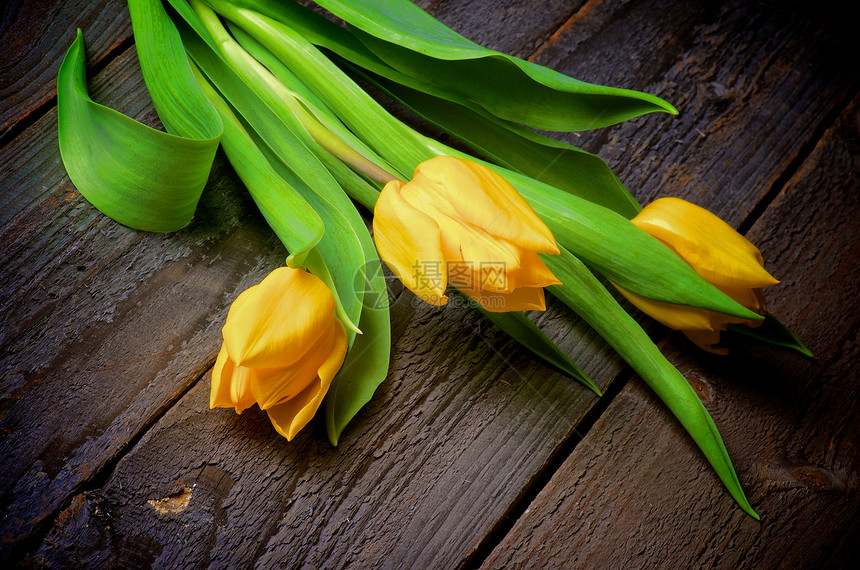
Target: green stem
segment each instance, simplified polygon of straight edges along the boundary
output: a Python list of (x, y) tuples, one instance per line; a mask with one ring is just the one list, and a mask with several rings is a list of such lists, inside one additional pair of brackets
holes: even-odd
[[(334, 295), (337, 313), (348, 330), (361, 335), (360, 330), (350, 317), (344, 306), (327, 265), (316, 246), (323, 236), (323, 224), (317, 215), (286, 181), (282, 179), (256, 147), (250, 135), (225, 101), (203, 75), (196, 65), (192, 65), (192, 71), (203, 93), (211, 102), (222, 119), (224, 132), (221, 143), (229, 159), (269, 224), (291, 253), (285, 262), (291, 268), (305, 268), (325, 282)], [(319, 223), (319, 233), (310, 240), (293, 235), (298, 227), (300, 212), (307, 208), (306, 215)]]
[[(331, 154), (370, 178), (384, 184), (398, 178), (364, 156), (330, 131), (304, 107), (298, 97), (238, 44), (224, 27), (215, 11), (200, 0), (190, 0), (190, 4), (207, 30), (214, 39), (219, 50), (234, 71), (242, 77), (275, 112), (280, 114), (284, 108), (298, 120), (310, 138)], [(224, 3), (217, 3), (226, 10), (231, 5)]]

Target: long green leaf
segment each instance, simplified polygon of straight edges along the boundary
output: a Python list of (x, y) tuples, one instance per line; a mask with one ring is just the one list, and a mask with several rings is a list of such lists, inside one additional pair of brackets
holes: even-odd
[(476, 303), (472, 303), (473, 307), (477, 309), (487, 318), (511, 337), (555, 369), (569, 376), (588, 388), (598, 396), (603, 396), (596, 384), (534, 323), (522, 311), (506, 312), (494, 312), (486, 311)]
[(467, 107), (414, 89), (373, 74), (363, 73), (364, 77), (417, 114), (463, 142), (479, 154), (500, 165), (610, 209), (628, 218), (635, 216), (642, 208), (600, 157), (513, 123), (503, 122), (491, 116), (477, 112)]
[[(252, 132), (248, 136), (278, 177), (309, 205), (325, 222), (325, 232), (317, 245), (326, 267), (320, 266), (317, 259), (309, 260), (317, 265), (311, 269), (332, 288), (341, 313), (349, 324), (348, 328), (355, 329), (360, 319), (361, 301), (353, 292), (354, 273), (363, 266), (363, 255), (354, 233), (341, 212), (319, 196), (312, 188), (323, 188), (336, 184), (321, 166), (314, 167), (318, 162), (315, 157), (271, 111), (255, 97), (212, 50), (189, 34), (185, 41), (196, 62), (221, 91), (226, 99), (241, 105), (239, 111), (247, 121), (250, 116)], [(263, 190), (269, 201), (265, 203), (258, 201), (261, 211), (279, 236), (282, 229), (289, 228), (295, 212), (288, 202), (279, 201), (283, 193), (272, 187), (271, 191)], [(281, 154), (296, 157), (294, 163), (304, 168), (304, 176), (297, 176), (292, 170), (286, 169), (268, 154), (273, 145)], [(232, 115), (232, 111), (223, 100), (218, 105), (220, 113)], [(208, 93), (214, 102), (221, 98), (217, 93)], [(347, 331), (351, 339), (353, 332)]]
[(357, 337), (326, 398), (326, 424), (328, 436), (332, 445), (337, 445), (342, 434), (348, 424), (366, 403), (370, 401), (376, 389), (385, 379), (389, 370), (391, 342), (389, 307), (386, 287), (381, 266), (369, 233), (364, 232), (361, 242), (368, 263), (362, 275), (363, 282), (356, 285), (364, 290), (364, 304), (359, 325), (364, 333)]
[(542, 66), (482, 47), (458, 34), (407, 0), (379, 0), (359, 3), (341, 0), (317, 0), (318, 4), (358, 29), (353, 31), (378, 57), (399, 71), (476, 102), (497, 117), (542, 129), (563, 131), (592, 129), (614, 124), (647, 113), (659, 111), (677, 114), (673, 107), (657, 97), (635, 91), (596, 85), (577, 80)]
[(565, 249), (558, 255), (542, 255), (543, 260), (564, 285), (550, 286), (549, 291), (570, 307), (587, 322), (622, 356), (668, 407), (696, 442), (730, 493), (743, 510), (755, 518), (759, 518), (745, 496), (721, 437), (711, 417), (686, 379), (669, 363), (647, 335), (585, 266)]
[[(376, 105), (379, 110), (384, 112), (369, 95), (310, 43), (286, 24), (253, 11), (236, 7), (234, 3), (221, 0), (209, 0), (209, 4), (217, 8), (221, 14), (235, 23), (275, 56), (313, 92), (325, 106), (332, 110), (340, 120), (378, 155), (387, 161), (397, 174), (405, 177), (411, 174), (415, 164), (429, 157), (425, 149), (408, 144), (396, 138), (377, 137), (369, 138), (362, 134), (381, 127), (391, 135), (388, 125), (380, 124), (377, 115), (365, 112), (366, 108)], [(352, 109), (344, 114), (344, 109)]]
[[(246, 113), (259, 108), (266, 118), (257, 122), (271, 127), (268, 144), (256, 138), (254, 142), (264, 154), (269, 144), (276, 142), (289, 147), (282, 152), (291, 156), (293, 164), (301, 165), (305, 176), (297, 176), (291, 171), (282, 171), (278, 162), (268, 161), (282, 179), (315, 210), (319, 212), (326, 224), (326, 234), (317, 246), (323, 259), (309, 258), (314, 267), (308, 267), (327, 283), (335, 296), (339, 314), (347, 327), (350, 341), (360, 319), (361, 299), (356, 297), (352, 288), (354, 275), (363, 265), (360, 246), (352, 239), (345, 239), (341, 230), (345, 227), (348, 234), (352, 231), (342, 218), (342, 214), (309, 188), (337, 186), (313, 153), (294, 134), (299, 133), (306, 134), (289, 110), (282, 109), (274, 117), (272, 107), (281, 101), (276, 93), (267, 92), (271, 97), (267, 106), (248, 86), (250, 79), (246, 74), (244, 82), (235, 72), (236, 68), (229, 65), (220, 54), (183, 23), (179, 23), (185, 44), (198, 63), (232, 103), (242, 103)], [(293, 212), (288, 204), (277, 204), (277, 196), (273, 196), (276, 213), (288, 221)], [(188, 17), (193, 19), (196, 15), (189, 12)], [(253, 131), (249, 136), (256, 137)]]
[(75, 186), (88, 201), (105, 214), (123, 224), (137, 229), (162, 232), (179, 230), (190, 222), (208, 177), (221, 136), (221, 126), (215, 113), (200, 125), (191, 125), (177, 121), (164, 121), (178, 132), (171, 134), (153, 129), (122, 114), (92, 101), (87, 93), (83, 34), (79, 31), (67, 53), (58, 74), (59, 147), (65, 168)]
[[(231, 164), (245, 185), (269, 225), (284, 244), (290, 252), (290, 264), (303, 265), (309, 249), (318, 245), (324, 234), (325, 227), (318, 214), (275, 169), (255, 143), (250, 135), (224, 102), (213, 91), (209, 91), (201, 76), (201, 86), (223, 119), (225, 128), (222, 145)], [(313, 232), (311, 239), (301, 243), (295, 241), (296, 227), (307, 228), (307, 233)]]
[(766, 315), (764, 320), (761, 325), (755, 328), (743, 325), (736, 325), (732, 324), (728, 325), (728, 333), (746, 337), (794, 351), (808, 357), (813, 358), (814, 356), (810, 349), (789, 329), (776, 318), (772, 315)]
[(128, 0), (128, 4), (141, 71), (145, 82), (159, 116), (167, 131), (178, 135), (202, 139), (219, 137), (222, 127), (219, 118), (211, 104), (203, 94), (197, 84), (187, 60), (179, 34), (163, 7), (161, 0)]
[(258, 20), (257, 14), (286, 25), (305, 41), (328, 50), (357, 67), (388, 79), (417, 91), (453, 101), (476, 112), (481, 112), (482, 108), (470, 100), (424, 81), (420, 78), (407, 75), (393, 68), (380, 59), (363, 44), (347, 29), (340, 26), (307, 8), (296, 3), (265, 0), (206, 0), (223, 14), (240, 21), (258, 26), (265, 26), (271, 31), (265, 20)]

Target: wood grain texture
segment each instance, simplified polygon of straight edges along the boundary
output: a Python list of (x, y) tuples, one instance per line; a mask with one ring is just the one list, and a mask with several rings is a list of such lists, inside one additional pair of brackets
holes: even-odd
[(576, 13), (585, 4), (585, 0), (506, 0), (465, 2), (461, 0), (423, 0), (416, 3), (442, 22), (482, 46), (522, 58), (528, 58)]
[(0, 140), (17, 123), (47, 103), (53, 104), (56, 96), (56, 76), (65, 51), (74, 39), (76, 30), (80, 28), (84, 33), (87, 49), (89, 68), (97, 64), (132, 34), (126, 2), (106, 0), (37, 0), (33, 1), (11, 0), (2, 7), (2, 20), (0, 24), (0, 124)]
[[(3, 554), (28, 548), (30, 537), (64, 505), (70, 506), (54, 523), (61, 529), (97, 489), (80, 494), (198, 379), (214, 359), (226, 307), (236, 294), (278, 263), (283, 254), (220, 162), (194, 223), (178, 235), (154, 236), (120, 228), (90, 208), (65, 179), (55, 145), (55, 116), (52, 111), (3, 150), (3, 226), (11, 245), (3, 260), (4, 292), (2, 439)], [(402, 530), (413, 542), (441, 540), (458, 543), (450, 552), (428, 547), (426, 557), (456, 560), (473, 547), (543, 467), (559, 442), (567, 440), (595, 400), (585, 389), (540, 366), (476, 316), (454, 308), (445, 313), (423, 307), (416, 316), (406, 296), (394, 326), (402, 363), (393, 375), (406, 387), (375, 404), (376, 422), (357, 429), (352, 448), (331, 450), (318, 429), (288, 447), (259, 416), (256, 443), (230, 454), (231, 479), (247, 473), (239, 503), (258, 498), (231, 512), (231, 521), (248, 519), (213, 543), (211, 556), (240, 561), (250, 544), (262, 556), (270, 538), (297, 558), (319, 556), (300, 546), (308, 541), (299, 534), (285, 541), (271, 521), (283, 515), (259, 500), (275, 498), (278, 505), (291, 493), (333, 520), (315, 530), (323, 555), (338, 558), (348, 546), (380, 532), (384, 525), (362, 520), (345, 538), (334, 532), (340, 512), (353, 513), (362, 503), (342, 507), (343, 498), (319, 496), (316, 478), (306, 487), (294, 475), (305, 470), (307, 450), (322, 447), (322, 460), (310, 466), (362, 498), (377, 484), (399, 487), (415, 470), (435, 491), (417, 487), (401, 496), (382, 494), (379, 508), (403, 513), (403, 504), (420, 505), (421, 520), (436, 519), (434, 531), (417, 522)], [(543, 317), (545, 329), (605, 387), (622, 367), (599, 339), (575, 318), (552, 311)], [(92, 89), (94, 99), (155, 123), (131, 52), (101, 73)], [(173, 481), (188, 475), (189, 442), (185, 436), (156, 440), (137, 456)], [(251, 485), (262, 439), (277, 450), (284, 481), (271, 488)], [(155, 531), (142, 544), (148, 553), (164, 547), (163, 560), (181, 561), (188, 553), (184, 540)], [(473, 478), (479, 507), (493, 516), (462, 518), (468, 533), (441, 524), (452, 513), (475, 509), (460, 487)], [(107, 549), (82, 549), (74, 560), (125, 560), (122, 548), (112, 542)], [(401, 471), (381, 462), (367, 479), (354, 475), (368, 470), (368, 456), (381, 446), (392, 449), (390, 459)], [(212, 435), (196, 449), (208, 458), (224, 427), (201, 427), (198, 433)], [(395, 450), (416, 448), (438, 438), (451, 440), (444, 446), (433, 444), (404, 464)], [(406, 561), (416, 554), (393, 535), (384, 548)], [(134, 464), (133, 472), (148, 490), (157, 477)], [(236, 417), (215, 412), (203, 415), (204, 422), (236, 422)], [(494, 453), (499, 453), (498, 465), (513, 461), (513, 469), (487, 468)], [(119, 492), (134, 492), (136, 486), (119, 478)], [(139, 528), (137, 519), (125, 527), (103, 518), (111, 528)], [(488, 459), (485, 465), (473, 466), (471, 458), (480, 453)], [(242, 443), (247, 425), (240, 423), (234, 432)], [(69, 536), (80, 542), (86, 522)], [(180, 453), (172, 465), (167, 458), (174, 449)], [(487, 486), (498, 489), (494, 495), (483, 496)]]
[[(736, 359), (703, 359), (677, 338), (663, 346), (697, 387), (726, 437), (742, 479), (766, 522), (759, 526), (736, 508), (687, 436), (638, 381), (628, 385), (589, 434), (596, 399), (582, 387), (547, 370), (470, 311), (414, 306), (410, 295), (393, 285), (393, 358), (390, 376), (333, 449), (318, 418), (290, 444), (278, 436), (260, 411), (208, 410), (209, 374), (227, 307), (236, 294), (283, 261), (283, 252), (220, 157), (196, 218), (184, 231), (162, 237), (126, 230), (95, 212), (66, 181), (56, 148), (55, 115), (49, 113), (0, 151), (0, 276), (0, 560), (9, 554), (17, 564), (68, 567), (404, 567), (453, 567), (479, 559), (546, 480), (550, 483), (487, 562), (531, 563), (610, 562), (619, 567), (689, 561), (693, 566), (768, 564), (773, 554), (787, 551), (790, 559), (826, 562), (825, 547), (847, 552), (848, 539), (830, 529), (804, 560), (800, 540), (832, 507), (837, 519), (856, 519), (856, 425), (849, 424), (855, 392), (837, 404), (821, 397), (820, 386), (841, 386), (855, 370), (856, 338), (831, 334), (817, 322), (816, 311), (857, 326), (856, 226), (845, 225), (856, 213), (856, 129), (834, 128), (752, 231), (783, 281), (771, 304), (820, 353), (818, 365), (767, 350), (736, 349)], [(426, 1), (421, 4), (468, 37), (589, 80), (653, 92), (682, 107), (680, 119), (657, 114), (569, 140), (600, 152), (643, 201), (664, 192), (695, 199), (736, 224), (752, 219), (794, 170), (828, 124), (858, 90), (857, 77), (828, 59), (848, 43), (838, 19), (829, 24), (819, 11), (797, 19), (789, 7), (742, 3), (455, 1)], [(622, 384), (628, 373), (602, 340), (556, 303), (538, 322), (603, 387)], [(155, 123), (131, 52), (106, 67), (94, 87), (94, 98)], [(843, 178), (810, 180), (836, 154)], [(766, 524), (778, 512), (798, 513), (798, 524)], [(68, 43), (40, 47), (52, 66)], [(833, 182), (854, 190), (854, 200), (837, 201)], [(809, 194), (820, 185), (830, 190), (822, 210)], [(556, 477), (549, 478), (580, 436), (587, 435)], [(855, 300), (833, 297), (832, 281), (843, 283)], [(850, 151), (819, 152), (842, 137)], [(95, 22), (109, 22), (119, 3), (108, 6)], [(784, 245), (795, 239), (820, 245), (809, 249)], [(821, 273), (795, 270), (807, 262)], [(807, 413), (794, 400), (811, 403)], [(819, 222), (835, 215), (835, 226)]]
[[(2, 176), (2, 291), (0, 295), (0, 354), (3, 380), (0, 395), (0, 497), (4, 515), (0, 524), (0, 544), (4, 549), (29, 536), (40, 522), (53, 514), (64, 502), (201, 377), (214, 360), (227, 307), (237, 294), (283, 260), (285, 251), (273, 237), (224, 160), (220, 157), (193, 222), (183, 230), (169, 235), (148, 234), (119, 226), (91, 207), (67, 180), (57, 150), (56, 111), (52, 111), (0, 152)], [(93, 83), (92, 96), (152, 125), (159, 125), (144, 90), (134, 51), (130, 50)]]
[(485, 563), (484, 568), (523, 567), (592, 567), (851, 568), (859, 560), (860, 510), (860, 425), (856, 420), (860, 407), (860, 350), (857, 336), (860, 329), (860, 224), (860, 134), (857, 129), (860, 100), (856, 100), (824, 137), (747, 235), (760, 247), (771, 271), (783, 281), (768, 293), (769, 307), (809, 343), (816, 359), (734, 342), (730, 358), (704, 355), (676, 342), (664, 345), (705, 402), (722, 433), (745, 488), (762, 521), (757, 523), (735, 507), (677, 425), (639, 381), (628, 384)]
[[(349, 429), (337, 449), (326, 443), (322, 424), (318, 420), (290, 443), (275, 434), (266, 416), (254, 408), (239, 416), (227, 410), (207, 411), (208, 380), (199, 384), (122, 459), (106, 484), (74, 499), (30, 561), (41, 564), (90, 565), (99, 560), (123, 560), (140, 544), (152, 553), (155, 567), (181, 565), (323, 567), (448, 567), (457, 564), (481, 539), (564, 439), (571, 436), (594, 397), (581, 387), (537, 365), (497, 331), (480, 327), (476, 315), (452, 308), (443, 312), (425, 307), (413, 307), (410, 296), (394, 304), (395, 341), (391, 376)], [(160, 514), (150, 502), (174, 497), (188, 487), (192, 498), (181, 513)], [(564, 323), (567, 333), (558, 340), (574, 355), (598, 340), (591, 337), (580, 338)], [(597, 379), (609, 376), (605, 368), (617, 365), (598, 354), (583, 364)], [(74, 530), (88, 525), (84, 536)]]

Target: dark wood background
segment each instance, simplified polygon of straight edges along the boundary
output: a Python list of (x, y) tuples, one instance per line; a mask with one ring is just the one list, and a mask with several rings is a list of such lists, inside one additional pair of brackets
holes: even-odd
[(756, 243), (781, 284), (766, 291), (770, 308), (817, 354), (814, 360), (766, 346), (735, 342), (729, 358), (704, 354), (675, 333), (642, 321), (700, 394), (721, 432), (760, 522), (747, 517), (734, 503), (683, 429), (602, 340), (557, 301), (536, 321), (605, 391), (602, 399), (541, 365), (486, 321), (468, 310), (422, 306), (392, 283), (393, 352), (390, 376), (333, 449), (318, 418), (291, 443), (278, 436), (260, 411), (207, 410), (210, 376), (227, 310), (234, 297), (283, 261), (284, 253), (221, 154), (193, 222), (181, 232), (165, 235), (136, 232), (106, 219), (82, 198), (65, 175), (57, 147), (55, 81), (58, 65), (79, 26), (85, 33), (93, 98), (154, 126), (159, 124), (139, 74), (125, 2), (103, 0), (11, 0), (0, 11), (0, 565), (67, 567), (546, 568), (798, 568), (855, 567), (860, 560), (858, 332), (860, 328), (860, 216), (857, 33), (851, 17), (825, 2), (539, 0), (423, 1), (422, 6), (460, 32), (487, 46), (533, 60), (584, 80), (654, 93), (680, 108), (679, 117), (654, 113), (602, 131), (557, 136), (601, 155), (643, 204), (661, 196), (682, 196), (714, 211)]

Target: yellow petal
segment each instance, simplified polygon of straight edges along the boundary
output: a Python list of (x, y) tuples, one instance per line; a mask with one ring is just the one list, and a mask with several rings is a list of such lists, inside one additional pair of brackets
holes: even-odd
[(329, 388), (334, 377), (340, 368), (347, 353), (347, 340), (345, 331), (338, 321), (335, 333), (335, 338), (332, 349), (325, 361), (319, 367), (317, 377), (303, 390), (293, 398), (282, 403), (268, 408), (267, 413), (275, 429), (289, 441), (312, 419), (322, 402)]
[(707, 331), (724, 330), (726, 325), (730, 323), (748, 323), (749, 321), (735, 317), (697, 308), (683, 306), (660, 302), (645, 298), (615, 285), (617, 289), (633, 304), (642, 311), (663, 324), (675, 330), (692, 331)]
[(552, 285), (560, 283), (546, 266), (536, 253), (525, 249), (503, 238), (490, 235), (471, 224), (445, 217), (441, 217), (438, 222), (442, 231), (443, 249), (446, 258), (449, 283), (460, 289), (467, 288), (480, 288), (501, 292), (510, 292), (521, 286), (538, 287)]
[(503, 293), (474, 289), (461, 289), (462, 292), (479, 303), (487, 312), (503, 312), (532, 310), (545, 311), (545, 296), (543, 287), (520, 287), (509, 293)]
[(273, 406), (295, 397), (315, 380), (319, 369), (329, 358), (334, 346), (339, 330), (343, 328), (339, 321), (333, 320), (330, 330), (297, 362), (287, 367), (272, 369), (256, 368), (251, 370), (248, 379), (248, 388), (254, 399), (261, 409), (265, 410)]
[[(761, 315), (766, 315), (767, 313), (765, 298), (761, 289), (753, 289), (741, 287), (729, 287), (717, 285), (717, 288), (745, 307)], [(757, 326), (764, 321), (750, 321), (747, 326)]]
[(437, 222), (442, 232), (443, 250), (448, 261), (464, 261), (477, 270), (480, 266), (491, 265), (509, 271), (519, 270), (520, 266), (520, 255), (523, 249), (503, 238), (491, 235), (474, 225), (450, 218), (442, 218)]
[(714, 346), (720, 341), (720, 331), (683, 331), (686, 336), (700, 348), (709, 352), (720, 355), (727, 355), (729, 351), (725, 348)]
[(537, 253), (525, 250), (521, 252), (519, 271), (513, 272), (512, 278), (515, 279), (517, 287), (544, 287), (562, 284), (545, 264)]
[(210, 393), (210, 408), (233, 407), (238, 414), (256, 403), (247, 386), (248, 370), (237, 366), (229, 356), (226, 347), (223, 343), (213, 369)]
[(327, 329), (334, 318), (335, 306), (333, 296), (325, 284), (318, 278), (303, 270), (284, 267), (272, 271), (260, 284), (251, 287), (238, 296), (231, 307), (223, 330), (224, 342), (231, 358), (237, 366), (259, 368), (280, 368), (293, 364), (307, 352)]
[(647, 206), (631, 221), (648, 233), (664, 242), (697, 271), (703, 278), (716, 285), (736, 287), (759, 288), (779, 283), (764, 268), (761, 254), (756, 247), (717, 216), (702, 208), (684, 200), (673, 198), (660, 198)]
[(447, 300), (444, 294), (447, 284), (444, 257), (442, 250), (440, 228), (433, 219), (413, 207), (402, 198), (400, 192), (403, 182), (395, 180), (387, 184), (380, 194), (375, 207), (373, 221), (374, 239), (380, 256), (403, 284), (421, 298), (434, 304), (444, 304)]
[(234, 403), (235, 410), (239, 415), (246, 409), (253, 406), (256, 402), (251, 392), (248, 388), (248, 385), (251, 369), (236, 365), (231, 361), (227, 362), (233, 365), (231, 377), (231, 397)]
[(413, 179), (402, 191), (404, 199), (420, 210), (430, 213), (424, 206), (431, 203), (444, 215), (474, 225), (492, 235), (501, 237), (524, 248), (537, 252), (558, 253), (558, 248), (552, 233), (518, 192), (506, 180), (490, 169), (474, 162), (452, 157), (440, 156), (421, 163), (416, 169)]
[(214, 408), (235, 407), (230, 395), (230, 373), (233, 365), (231, 362), (228, 367), (228, 374), (224, 375), (224, 367), (228, 364), (229, 356), (223, 343), (213, 368), (211, 379), (210, 398), (210, 409)]
[(638, 308), (659, 322), (670, 328), (681, 331), (693, 342), (702, 349), (712, 353), (724, 355), (729, 353), (727, 349), (714, 347), (720, 340), (720, 334), (726, 327), (729, 321), (750, 323), (710, 311), (658, 302), (639, 296), (616, 285), (617, 289)]

